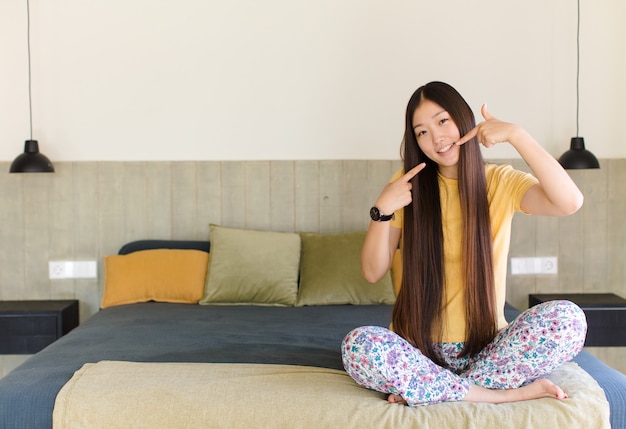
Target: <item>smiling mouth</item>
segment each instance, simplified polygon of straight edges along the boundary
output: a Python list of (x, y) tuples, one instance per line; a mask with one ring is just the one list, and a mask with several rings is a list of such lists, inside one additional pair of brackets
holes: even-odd
[(454, 143), (449, 145), (448, 145), (438, 150), (437, 153), (444, 153), (450, 150), (454, 145)]

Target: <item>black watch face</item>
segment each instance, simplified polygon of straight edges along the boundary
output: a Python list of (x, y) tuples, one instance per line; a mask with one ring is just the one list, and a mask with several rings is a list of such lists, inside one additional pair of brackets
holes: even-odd
[(379, 220), (381, 216), (380, 213), (379, 209), (376, 207), (372, 207), (370, 210), (370, 215), (372, 220), (377, 221)]

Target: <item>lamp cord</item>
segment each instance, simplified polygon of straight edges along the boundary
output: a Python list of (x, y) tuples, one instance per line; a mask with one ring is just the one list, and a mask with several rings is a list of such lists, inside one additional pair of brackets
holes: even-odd
[(30, 140), (34, 139), (33, 138), (32, 113), (32, 105), (31, 82), (31, 65), (30, 30), (30, 11), (29, 0), (27, 0), (27, 39), (28, 61), (28, 81), (29, 103), (30, 130)]
[(576, 87), (576, 137), (579, 137), (579, 92), (580, 68), (580, 0), (578, 0), (577, 5), (577, 64)]

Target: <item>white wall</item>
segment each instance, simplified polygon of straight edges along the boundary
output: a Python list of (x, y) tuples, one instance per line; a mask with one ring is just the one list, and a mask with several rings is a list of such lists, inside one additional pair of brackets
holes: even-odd
[[(54, 161), (116, 160), (398, 159), (405, 103), (415, 88), (431, 80), (444, 80), (456, 86), (479, 115), (480, 103), (487, 102), (494, 115), (526, 126), (555, 157), (566, 150), (575, 131), (576, 2), (572, 0), (479, 1), (353, 0), (221, 0), (107, 0), (31, 0), (31, 31), (34, 138), (39, 140), (42, 151)], [(626, 158), (623, 130), (626, 90), (626, 3), (622, 0), (581, 0), (581, 95), (580, 132), (590, 149), (600, 158)], [(29, 136), (26, 40), (26, 0), (0, 0), (0, 162), (14, 159)], [(506, 144), (487, 151), (490, 158), (517, 157)]]

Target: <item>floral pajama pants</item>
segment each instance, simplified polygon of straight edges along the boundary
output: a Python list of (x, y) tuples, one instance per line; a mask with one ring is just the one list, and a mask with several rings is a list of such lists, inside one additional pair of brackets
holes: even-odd
[(343, 365), (350, 376), (360, 385), (381, 392), (399, 395), (411, 406), (424, 405), (450, 401), (459, 401), (464, 398), (472, 384), (492, 389), (507, 389), (516, 388), (547, 376), (560, 365), (576, 356), (584, 345), (587, 327), (585, 315), (581, 309), (570, 301), (550, 301), (535, 306), (525, 311), (498, 333), (492, 341), (479, 353), (472, 357), (458, 357), (464, 343), (440, 343), (436, 345), (448, 368), (438, 366), (400, 336), (383, 327), (367, 326), (356, 328), (346, 335), (342, 344)]

